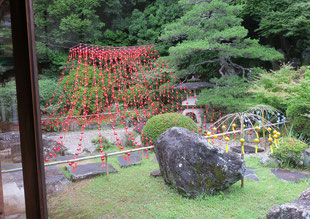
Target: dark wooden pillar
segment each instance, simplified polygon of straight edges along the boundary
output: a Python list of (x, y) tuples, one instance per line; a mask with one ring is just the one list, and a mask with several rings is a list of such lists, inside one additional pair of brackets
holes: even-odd
[(46, 194), (45, 189), (45, 176), (44, 172), (40, 115), (39, 102), (37, 72), (37, 62), (35, 49), (34, 28), (32, 0), (10, 0), (11, 19), (12, 27), (13, 50), (16, 81), (19, 122), (23, 171), (24, 186), (26, 206), (26, 214), (28, 219), (47, 218)]
[(2, 181), (1, 166), (1, 159), (0, 161), (0, 219), (4, 219), (5, 218), (4, 211), (4, 206), (3, 191)]

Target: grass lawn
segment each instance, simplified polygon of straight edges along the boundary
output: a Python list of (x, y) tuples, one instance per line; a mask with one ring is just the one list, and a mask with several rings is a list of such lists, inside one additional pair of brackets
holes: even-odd
[(106, 176), (102, 176), (76, 183), (70, 184), (64, 192), (48, 197), (49, 214), (51, 218), (213, 218), (265, 218), (268, 211), (272, 207), (298, 198), (301, 192), (309, 188), (310, 180), (297, 183), (291, 183), (278, 180), (270, 171), (270, 169), (260, 166), (257, 157), (246, 158), (247, 167), (256, 168), (256, 173), (261, 181), (257, 182), (249, 179), (245, 179), (245, 188), (240, 188), (240, 181), (225, 191), (215, 196), (202, 196), (196, 199), (188, 199), (181, 196), (174, 190), (165, 185), (162, 177), (154, 178), (150, 177), (150, 172), (159, 169), (158, 164), (150, 160), (155, 156), (152, 154), (149, 160), (144, 159), (141, 165), (120, 169), (115, 157), (109, 158), (109, 162), (120, 171), (116, 174), (111, 174), (108, 182)]

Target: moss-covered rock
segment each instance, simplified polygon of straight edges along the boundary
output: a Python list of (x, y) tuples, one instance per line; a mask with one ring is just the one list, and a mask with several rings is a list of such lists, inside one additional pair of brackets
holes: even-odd
[(174, 127), (164, 132), (157, 140), (155, 144), (155, 151), (156, 155), (164, 181), (169, 185), (175, 188), (178, 192), (184, 196), (194, 198), (199, 195), (204, 194), (213, 194), (226, 189), (241, 179), (246, 170), (245, 164), (240, 155), (232, 152), (227, 153), (220, 148), (209, 146), (207, 141), (203, 137), (184, 128)]

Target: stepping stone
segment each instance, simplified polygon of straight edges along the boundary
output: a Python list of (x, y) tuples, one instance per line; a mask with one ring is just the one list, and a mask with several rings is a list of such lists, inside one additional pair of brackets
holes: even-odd
[(161, 174), (160, 170), (155, 170), (157, 171), (152, 171), (150, 174), (151, 176), (155, 178), (161, 176)]
[(67, 178), (59, 168), (54, 166), (49, 166), (45, 171), (46, 187), (46, 191), (48, 195), (54, 194), (60, 192), (62, 192), (64, 189), (65, 185), (69, 184), (70, 182)]
[[(2, 174), (3, 182), (4, 200), (5, 204), (6, 218), (23, 218), (25, 217), (19, 217), (19, 213), (25, 213), (25, 203), (24, 192), (23, 179), (23, 175), (22, 171), (15, 171), (17, 172), (6, 173)], [(63, 191), (65, 185), (71, 182), (66, 178), (62, 172), (58, 167), (51, 166), (45, 171), (46, 183), (46, 190), (48, 195), (54, 194), (54, 193)], [(16, 168), (15, 164), (13, 166), (6, 166), (10, 168), (8, 169)], [(15, 213), (18, 216), (13, 217)], [(12, 217), (7, 217), (9, 214)]]
[[(131, 156), (129, 157), (134, 156), (138, 156), (143, 157), (143, 151), (137, 151), (139, 152), (135, 152), (131, 153)], [(149, 152), (144, 151), (144, 157), (146, 158), (147, 153), (149, 157), (150, 156)]]
[(125, 156), (119, 156), (117, 159), (119, 163), (122, 168), (125, 167), (134, 165), (141, 164), (142, 160), (141, 156), (129, 155), (131, 156), (127, 156), (127, 160), (125, 160)]
[(259, 181), (259, 179), (257, 175), (256, 176), (255, 171), (256, 169), (247, 168), (245, 173), (244, 178), (246, 178), (251, 179), (255, 181)]
[(305, 174), (305, 173), (289, 171), (285, 170), (277, 169), (271, 169), (271, 171), (278, 179), (286, 181), (296, 182), (296, 183), (304, 179), (308, 179), (309, 178), (309, 174)]
[[(253, 146), (245, 145), (244, 148), (245, 153), (247, 154), (251, 153), (255, 153), (255, 146)], [(242, 146), (233, 146), (231, 147), (233, 152), (240, 153), (242, 152), (241, 147)], [(259, 148), (258, 146), (258, 152), (263, 152), (264, 150), (263, 148)]]
[[(78, 165), (75, 169), (75, 171), (73, 171), (73, 167), (71, 166), (66, 166), (66, 169), (70, 172), (71, 176), (71, 180), (74, 182), (93, 177), (106, 174), (106, 167), (107, 166), (103, 167), (102, 163), (88, 163), (90, 164)], [(113, 166), (109, 164), (108, 166), (109, 172), (110, 173), (116, 173), (117, 171)]]

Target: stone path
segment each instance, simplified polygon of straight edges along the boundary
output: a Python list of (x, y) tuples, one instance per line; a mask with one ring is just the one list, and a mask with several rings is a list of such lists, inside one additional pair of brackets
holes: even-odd
[[(92, 143), (91, 144), (91, 140), (99, 136), (99, 131), (97, 130), (87, 130), (81, 136), (81, 131), (77, 131), (60, 133), (49, 133), (44, 135), (54, 140), (58, 141), (62, 140), (65, 148), (68, 149), (65, 153), (65, 154), (70, 155), (75, 154), (79, 144), (81, 143), (83, 151), (82, 155), (83, 154), (88, 153), (92, 153), (96, 150), (96, 145)], [(114, 134), (114, 130), (112, 129), (108, 129), (106, 130), (101, 130), (101, 132), (102, 136), (106, 138), (111, 142), (116, 143), (116, 137)], [(125, 129), (121, 128), (123, 129), (116, 129), (115, 132), (117, 136), (119, 139), (123, 138), (125, 133)], [(133, 128), (129, 128), (127, 132), (132, 132)], [(60, 136), (64, 136), (64, 138), (60, 139)], [(79, 140), (82, 139), (82, 141)]]
[(299, 172), (277, 169), (271, 169), (271, 171), (277, 178), (281, 180), (294, 182), (296, 183), (302, 180), (307, 179), (309, 178), (309, 174), (307, 174)]
[(50, 166), (45, 170), (46, 178), (46, 191), (48, 195), (55, 194), (55, 193), (62, 192), (64, 189), (65, 185), (69, 184), (70, 182), (67, 178), (59, 168), (54, 166)]
[[(2, 174), (3, 186), (3, 192), (4, 204), (5, 214), (8, 215), (24, 213), (25, 211), (24, 187), (17, 186), (23, 183), (18, 180), (10, 173), (4, 173), (6, 174)], [(22, 173), (23, 172), (19, 171), (21, 175), (22, 177)]]
[(125, 167), (131, 166), (139, 164), (141, 164), (142, 160), (142, 157), (138, 155), (132, 155), (128, 156), (120, 156), (117, 158), (118, 162), (122, 168)]
[[(16, 171), (18, 172), (6, 173), (2, 174), (4, 198), (5, 212), (6, 215), (12, 215), (16, 214), (18, 215), (25, 212), (24, 188), (23, 181), (23, 175), (22, 171)], [(58, 167), (54, 167), (50, 166), (45, 172), (46, 182), (46, 190), (48, 195), (55, 194), (55, 193), (63, 191), (65, 185), (71, 183), (64, 175)], [(15, 168), (19, 166), (19, 164), (14, 164), (8, 165), (4, 168)]]
[(148, 153), (148, 158), (150, 155), (150, 153), (145, 151), (138, 151), (136, 152), (132, 152), (130, 156), (140, 156), (142, 158), (146, 158)]
[[(74, 182), (93, 177), (106, 174), (106, 165), (103, 167), (102, 163), (90, 163), (88, 164), (78, 165), (76, 169), (72, 166), (66, 166), (66, 169), (70, 172), (72, 181)], [(108, 166), (109, 172), (110, 173), (117, 173), (117, 171), (113, 166), (109, 164)]]

